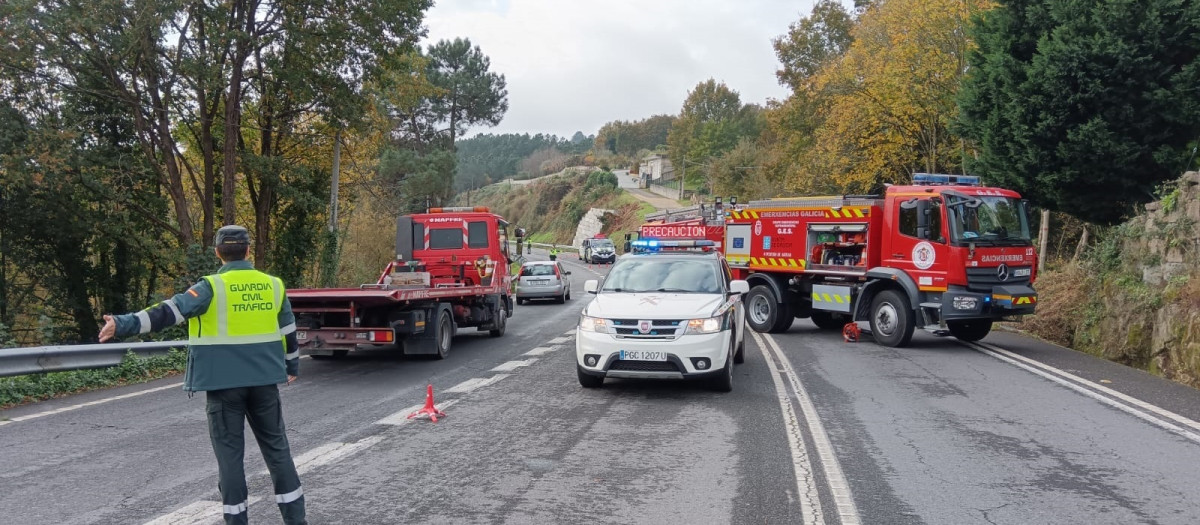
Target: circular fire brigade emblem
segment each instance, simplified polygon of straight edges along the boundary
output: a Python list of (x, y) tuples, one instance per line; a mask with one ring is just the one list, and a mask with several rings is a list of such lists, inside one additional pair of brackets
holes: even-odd
[(762, 225), (762, 221), (760, 220), (756, 220), (754, 224), (754, 235), (757, 235), (755, 236), (761, 235), (763, 226)]
[(925, 270), (933, 266), (936, 258), (935, 252), (933, 246), (928, 242), (923, 241), (914, 246), (912, 253), (912, 259), (914, 264), (918, 269)]

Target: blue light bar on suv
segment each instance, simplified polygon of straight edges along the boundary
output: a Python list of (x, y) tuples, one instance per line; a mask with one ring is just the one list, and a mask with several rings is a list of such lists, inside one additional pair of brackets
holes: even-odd
[(913, 177), (913, 185), (950, 185), (973, 186), (981, 186), (981, 181), (979, 176), (935, 174), (919, 173), (915, 173)]
[(710, 240), (669, 240), (647, 239), (641, 239), (631, 243), (632, 252), (656, 252), (662, 250), (663, 248), (676, 249), (698, 248), (702, 250), (708, 248), (714, 247), (716, 243)]

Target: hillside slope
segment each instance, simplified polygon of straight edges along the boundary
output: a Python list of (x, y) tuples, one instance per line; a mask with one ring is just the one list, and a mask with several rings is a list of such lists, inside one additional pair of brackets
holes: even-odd
[[(610, 172), (591, 167), (577, 167), (525, 184), (498, 183), (485, 187), (470, 193), (469, 204), (473, 206), (485, 206), (504, 217), (514, 226), (525, 228), (534, 241), (570, 245), (580, 221), (591, 208), (613, 209), (616, 213), (605, 217), (602, 232), (615, 237), (636, 229), (648, 211), (654, 208), (635, 199), (618, 187), (615, 175)], [(456, 198), (455, 205), (468, 205), (468, 196), (460, 193)]]
[(1144, 213), (1111, 230), (1079, 260), (1048, 271), (1038, 279), (1040, 301), (1037, 314), (1027, 319), (1020, 327), (1050, 341), (1142, 369), (1194, 387), (1200, 387), (1200, 227), (1200, 173), (1190, 171), (1170, 186), (1160, 201), (1147, 204)]

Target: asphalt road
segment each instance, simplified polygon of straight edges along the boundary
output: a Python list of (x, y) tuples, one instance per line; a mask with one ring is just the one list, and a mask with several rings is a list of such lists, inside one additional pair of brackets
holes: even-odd
[[(582, 282), (605, 271), (565, 257), (573, 279), (573, 300), (564, 305), (538, 303), (519, 306), (501, 339), (474, 332), (459, 335), (446, 361), (406, 358), (384, 351), (357, 353), (340, 360), (303, 360), (301, 381), (281, 389), (289, 433), (304, 485), (311, 523), (688, 523), (865, 523), (869, 524), (1198, 523), (1200, 515), (1200, 393), (1127, 368), (1008, 333), (993, 333), (978, 347), (918, 333), (911, 348), (892, 349), (865, 342), (850, 344), (799, 319), (789, 332), (749, 340), (746, 363), (736, 368), (734, 392), (724, 395), (695, 384), (610, 380), (600, 389), (582, 390), (575, 379), (572, 330), (586, 298)], [(174, 379), (27, 405), (0, 413), (0, 523), (35, 524), (218, 523), (216, 468), (206, 433), (203, 394), (189, 399)], [(281, 523), (261, 458), (252, 440), (247, 447), (251, 523)], [(437, 404), (448, 414), (437, 423), (404, 417), (420, 406), (428, 383), (434, 385)]]

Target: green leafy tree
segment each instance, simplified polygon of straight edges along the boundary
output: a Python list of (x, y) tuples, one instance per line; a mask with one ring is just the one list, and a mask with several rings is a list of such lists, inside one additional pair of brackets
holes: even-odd
[(497, 125), (508, 108), (506, 84), (504, 75), (490, 71), (490, 60), (478, 46), (473, 46), (468, 39), (457, 38), (452, 41), (443, 40), (429, 47), (427, 54), (429, 60), (427, 74), (429, 81), (442, 91), (431, 99), (432, 116), (446, 125), (449, 143), (453, 146), (457, 137), (470, 126), (480, 124)]
[(1200, 85), (1200, 43), (1200, 3), (1171, 0), (1064, 0), (1054, 2), (1015, 0), (979, 16), (972, 31), (979, 47), (970, 57), (970, 71), (958, 98), (961, 109), (959, 129), (978, 149), (966, 157), (969, 171), (985, 176), (988, 183), (1011, 187), (1041, 205), (1096, 223), (1110, 224), (1120, 221), (1137, 204), (1152, 199), (1154, 188), (1179, 174), (1186, 166), (1190, 144), (1200, 133), (1200, 98), (1195, 96), (1195, 86)]
[(811, 14), (790, 25), (788, 33), (773, 40), (773, 46), (782, 66), (776, 74), (780, 83), (789, 87), (794, 91), (799, 91), (810, 86), (812, 79), (827, 63), (843, 54), (853, 40), (851, 32), (854, 22), (853, 16), (847, 11), (841, 2), (834, 0), (820, 0), (814, 7)]
[[(758, 106), (751, 105), (743, 106), (737, 93), (723, 84), (710, 79), (697, 85), (688, 95), (683, 104), (680, 115), (671, 127), (668, 137), (669, 157), (678, 172), (692, 163), (704, 163), (703, 159), (716, 157), (732, 149), (742, 137), (758, 135), (763, 124), (761, 110)], [(689, 179), (699, 179), (703, 174), (693, 172), (688, 174)]]

